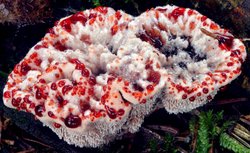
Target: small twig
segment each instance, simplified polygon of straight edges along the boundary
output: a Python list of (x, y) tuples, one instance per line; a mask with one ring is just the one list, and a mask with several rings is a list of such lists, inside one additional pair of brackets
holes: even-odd
[(199, 116), (200, 115), (200, 111), (196, 109), (195, 109), (191, 111), (191, 114), (194, 115)]
[(218, 35), (211, 32), (203, 28), (200, 28), (201, 32), (202, 32), (208, 36), (213, 37), (211, 38), (217, 39), (217, 37)]
[(182, 148), (178, 146), (177, 149), (180, 153), (188, 153), (188, 151), (187, 151)]
[(246, 140), (250, 141), (250, 136), (249, 132), (246, 128), (239, 124), (236, 124), (236, 125), (233, 130), (235, 134), (236, 134), (242, 138), (244, 138)]
[(150, 134), (155, 138), (163, 142), (164, 142), (164, 139), (162, 138), (163, 137), (158, 134), (154, 132), (147, 128), (143, 127), (141, 127), (142, 130), (147, 133)]
[(212, 140), (212, 144), (208, 152), (209, 153), (213, 153), (214, 151), (214, 142)]
[(148, 125), (147, 127), (151, 129), (158, 130), (173, 134), (175, 135), (179, 133), (178, 129), (172, 128), (174, 127), (167, 126), (153, 125)]
[(27, 141), (32, 142), (39, 144), (48, 148), (52, 148), (52, 147), (48, 145), (38, 141), (27, 138), (22, 138)]
[(140, 14), (141, 13), (139, 9), (139, 5), (133, 0), (131, 0), (131, 1), (135, 8), (138, 14), (139, 13)]
[(210, 105), (221, 105), (234, 103), (243, 102), (247, 102), (250, 100), (247, 98), (234, 98), (232, 99), (227, 99), (223, 100), (213, 101), (214, 102), (207, 104)]
[(246, 124), (250, 126), (250, 121), (246, 119), (241, 117), (240, 120), (241, 121)]
[(7, 144), (10, 145), (14, 145), (15, 141), (13, 140), (6, 139), (2, 139), (2, 142)]
[(195, 125), (194, 133), (191, 145), (192, 151), (192, 153), (194, 153), (195, 149), (196, 149), (197, 139), (198, 135), (197, 137), (198, 133), (198, 124)]
[(175, 141), (189, 143), (190, 141), (190, 137), (186, 136), (187, 137), (175, 137)]
[[(247, 120), (250, 121), (250, 115), (245, 115), (240, 118), (243, 118)], [(249, 125), (250, 125), (250, 124), (249, 123)]]
[(35, 152), (35, 150), (36, 149), (32, 148), (27, 150), (16, 152), (19, 153), (28, 153)]
[[(203, 28), (200, 28), (201, 31), (208, 36), (213, 37), (211, 38), (217, 39), (218, 38), (218, 34), (213, 33)], [(240, 39), (242, 41), (250, 41), (250, 38), (237, 38)]]
[(246, 147), (249, 148), (250, 148), (250, 146), (246, 141), (241, 138), (236, 134), (233, 132), (230, 134), (242, 144)]
[(250, 38), (243, 38), (240, 40), (245, 41), (250, 41)]
[(4, 120), (2, 127), (3, 130), (6, 130), (11, 121), (12, 120), (8, 118)]

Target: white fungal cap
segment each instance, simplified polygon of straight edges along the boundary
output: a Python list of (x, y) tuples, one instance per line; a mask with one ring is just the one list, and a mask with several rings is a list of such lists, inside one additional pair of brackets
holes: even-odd
[(142, 14), (134, 20), (136, 21), (135, 26), (137, 31), (137, 37), (144, 41), (146, 41), (157, 49), (159, 55), (165, 55), (165, 61), (160, 64), (164, 69), (158, 73), (167, 75), (165, 82), (165, 95), (163, 99), (163, 103), (167, 111), (171, 113), (187, 112), (206, 103), (212, 99), (220, 88), (235, 79), (241, 73), (241, 65), (246, 57), (246, 53), (244, 45), (239, 39), (235, 39), (227, 30), (221, 28), (211, 20), (194, 10), (168, 5), (164, 7), (158, 7)]
[[(113, 139), (122, 128), (125, 123), (132, 108), (133, 107), (130, 102), (123, 98), (118, 88), (114, 86), (109, 85), (110, 80), (115, 77), (107, 71), (106, 65), (111, 62), (116, 58), (116, 51), (123, 39), (123, 34), (126, 30), (125, 27), (133, 17), (121, 11), (114, 11), (113, 9), (105, 7), (100, 7), (91, 10), (87, 10), (62, 19), (46, 34), (44, 38), (33, 47), (22, 61), (16, 65), (13, 71), (9, 76), (4, 91), (4, 102), (6, 106), (34, 114), (44, 125), (48, 126), (61, 138), (70, 144), (82, 147), (96, 147), (107, 143)], [(124, 86), (124, 79), (120, 78), (121, 87)]]

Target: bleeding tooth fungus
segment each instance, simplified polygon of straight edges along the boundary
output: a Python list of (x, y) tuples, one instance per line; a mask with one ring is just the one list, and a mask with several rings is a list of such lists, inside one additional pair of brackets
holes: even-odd
[(227, 30), (221, 28), (211, 20), (194, 10), (172, 6), (165, 6), (149, 10), (136, 18), (121, 11), (115, 11), (111, 8), (101, 7), (80, 12), (62, 19), (46, 34), (44, 38), (33, 47), (22, 61), (17, 65), (8, 77), (8, 81), (4, 89), (3, 99), (6, 106), (34, 114), (43, 124), (51, 128), (60, 138), (64, 139), (67, 143), (82, 147), (98, 147), (115, 139), (118, 134), (138, 131), (145, 117), (157, 107), (164, 106), (169, 113), (187, 112), (212, 100), (219, 88), (231, 82), (241, 73), (241, 66), (246, 57), (245, 47), (239, 39), (235, 39)]

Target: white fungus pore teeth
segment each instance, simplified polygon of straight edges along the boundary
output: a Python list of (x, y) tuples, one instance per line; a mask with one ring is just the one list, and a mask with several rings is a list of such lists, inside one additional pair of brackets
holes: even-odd
[(239, 75), (241, 71), (240, 67), (246, 56), (245, 48), (242, 42), (231, 35), (227, 30), (220, 28), (217, 24), (194, 10), (169, 5), (149, 10), (136, 18), (121, 11), (117, 11), (107, 7), (99, 7), (74, 14), (60, 20), (49, 31), (42, 40), (32, 47), (24, 59), (17, 65), (8, 77), (8, 81), (4, 89), (4, 95), (3, 99), (6, 106), (34, 114), (44, 125), (50, 127), (57, 135), (68, 143), (81, 147), (97, 147), (108, 143), (124, 133), (138, 131), (146, 115), (150, 114), (154, 109), (163, 105), (169, 113), (187, 112), (212, 100), (220, 88), (229, 83)]

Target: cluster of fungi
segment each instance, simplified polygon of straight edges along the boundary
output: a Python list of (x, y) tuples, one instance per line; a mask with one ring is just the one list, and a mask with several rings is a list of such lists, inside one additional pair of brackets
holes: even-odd
[(138, 131), (145, 117), (156, 108), (163, 107), (170, 113), (187, 112), (212, 100), (218, 90), (236, 78), (241, 73), (241, 66), (246, 57), (245, 47), (241, 41), (235, 38), (226, 30), (221, 28), (211, 20), (194, 10), (172, 6), (152, 8), (136, 18), (121, 11), (117, 11), (107, 7), (98, 7), (94, 9), (86, 10), (64, 18), (55, 23), (42, 40), (32, 47), (26, 56), (14, 69), (10, 74), (4, 90), (3, 99), (6, 106), (31, 113), (46, 126), (50, 127), (58, 136), (70, 144), (82, 147), (97, 147), (114, 140), (117, 136), (125, 133)]

